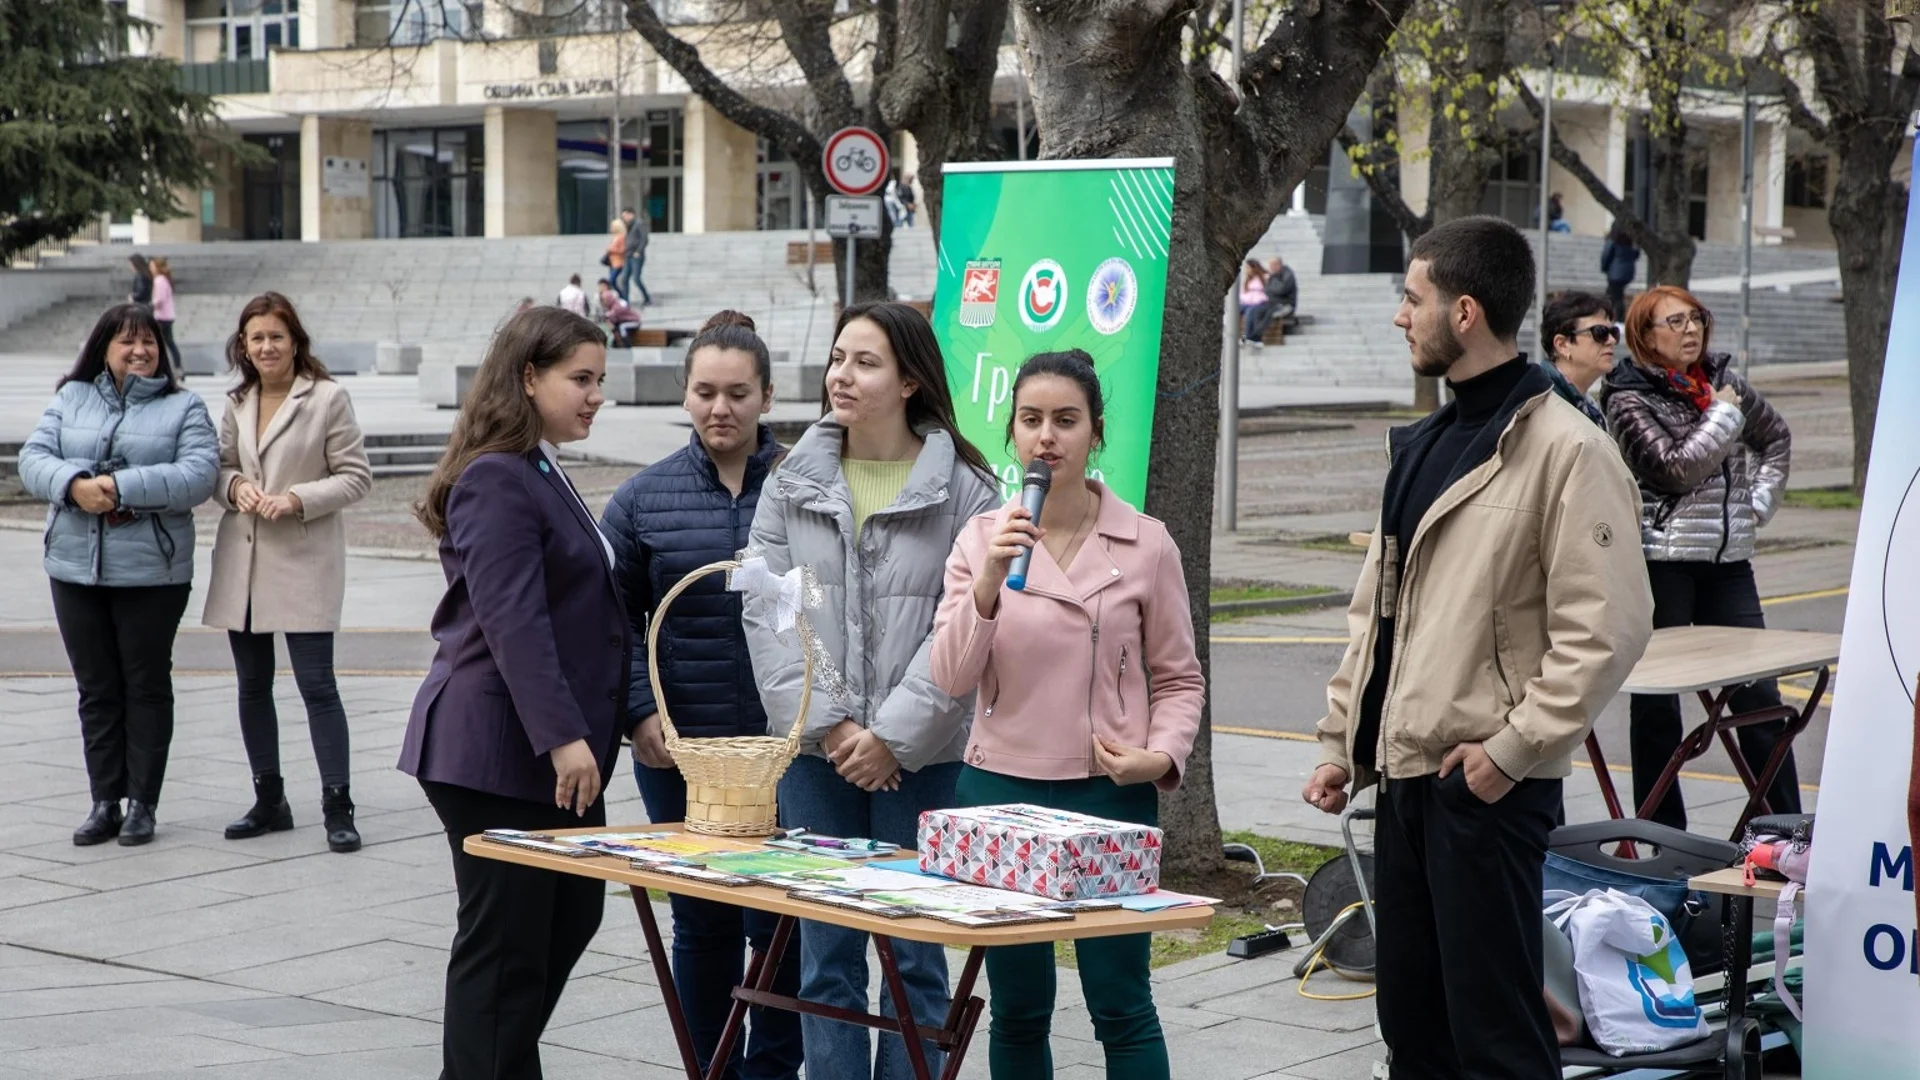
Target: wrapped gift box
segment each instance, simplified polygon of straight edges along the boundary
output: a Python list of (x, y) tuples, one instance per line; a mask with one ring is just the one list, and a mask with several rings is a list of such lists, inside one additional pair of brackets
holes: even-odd
[(1123, 896), (1149, 892), (1158, 885), (1163, 835), (1157, 828), (1024, 804), (926, 811), (919, 818), (918, 847), (921, 870), (956, 880), (1064, 900)]

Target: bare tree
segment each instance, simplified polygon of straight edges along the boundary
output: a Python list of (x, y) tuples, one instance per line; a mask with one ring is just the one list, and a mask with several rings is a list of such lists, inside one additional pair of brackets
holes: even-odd
[[(1259, 238), (1310, 169), (1322, 160), (1409, 1), (1296, 2), (1248, 55), (1237, 87), (1218, 75), (1211, 52), (1185, 47), (1196, 30), (1196, 0), (1018, 0), (1014, 9), (1018, 40), (1030, 72), (1045, 159), (1171, 157), (1175, 159), (1175, 200), (1154, 430), (1155, 464), (1148, 483), (1147, 510), (1166, 522), (1182, 552), (1195, 626), (1207, 626), (1222, 303), (1244, 252)], [(1179, 792), (1162, 800), (1168, 859), (1175, 869), (1203, 869), (1221, 859), (1210, 750), (1210, 720), (1205, 720)], [(1205, 634), (1198, 641), (1203, 665), (1210, 662)]]
[(1920, 102), (1920, 52), (1916, 52), (1913, 27), (1888, 17), (1888, 5), (1878, 0), (1794, 0), (1786, 5), (1786, 21), (1768, 32), (1762, 60), (1812, 81), (1812, 103), (1796, 78), (1786, 79), (1783, 89), (1789, 122), (1816, 140), (1837, 159), (1838, 169), (1828, 217), (1837, 248), (1843, 293), (1853, 438), (1853, 485), (1856, 492), (1864, 491), (1908, 211), (1909, 183), (1893, 173), (1911, 115)]
[(892, 126), (912, 132), (919, 151), (918, 179), (926, 198), (928, 218), (937, 245), (943, 210), (943, 166), (949, 162), (994, 160), (1003, 156), (992, 125), (992, 91), (1007, 20), (1007, 0), (908, 0), (899, 10), (898, 52), (890, 76), (878, 90), (882, 113)]

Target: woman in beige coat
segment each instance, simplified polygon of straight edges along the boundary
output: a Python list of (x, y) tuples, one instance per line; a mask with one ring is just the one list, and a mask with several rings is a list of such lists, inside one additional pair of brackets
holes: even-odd
[(320, 771), (328, 848), (347, 853), (360, 847), (349, 789), (348, 725), (333, 673), (333, 636), (340, 624), (344, 593), (346, 540), (341, 510), (365, 496), (371, 483), (370, 467), (349, 398), (310, 351), (310, 341), (288, 299), (270, 291), (247, 303), (227, 350), (230, 365), (242, 375), (221, 423), (219, 478), (214, 498), (226, 512), (219, 525), (203, 623), (228, 630), (238, 676), (240, 725), (253, 777), (255, 801), (249, 812), (225, 828), (227, 839), (242, 839), (294, 828), (280, 770), (277, 716), (273, 696), (275, 661), (273, 634), (284, 632)]

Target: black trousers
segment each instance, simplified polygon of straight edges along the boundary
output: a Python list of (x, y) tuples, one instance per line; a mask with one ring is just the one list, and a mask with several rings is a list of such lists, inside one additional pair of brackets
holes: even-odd
[(154, 806), (159, 802), (174, 726), (174, 704), (171, 669), (174, 640), (190, 594), (190, 584), (142, 587), (91, 586), (51, 581), (55, 614), (79, 691), (79, 713), (93, 801), (115, 801), (128, 797)]
[(429, 781), (420, 782), (445, 828), (452, 853), (458, 896), (457, 928), (448, 965), (444, 1014), (442, 1080), (540, 1080), (539, 1041), (574, 966), (601, 925), (606, 883), (474, 857), (461, 850), (465, 837), (491, 828), (548, 829), (605, 825), (605, 800), (596, 803), (584, 818), (553, 806)]
[(1378, 797), (1375, 839), (1378, 1016), (1394, 1076), (1427, 1080), (1551, 1080), (1560, 1076), (1558, 1046), (1543, 998), (1542, 871), (1548, 836), (1561, 802), (1561, 780), (1524, 780), (1496, 804), (1484, 804), (1468, 788), (1458, 768), (1444, 780), (1433, 775), (1385, 781)]
[[(347, 786), (350, 779), (348, 722), (333, 670), (334, 634), (323, 632), (291, 632), (284, 634), (295, 681), (306, 709), (310, 736), (323, 786)], [(236, 668), (241, 731), (252, 775), (278, 774), (281, 766), (276, 703), (273, 694), (276, 656), (273, 633), (250, 633), (250, 613), (247, 632), (229, 630), (229, 641)]]
[[(1648, 561), (1647, 566), (1654, 601), (1653, 624), (1655, 628), (1692, 625), (1764, 628), (1764, 619), (1750, 560), (1727, 563)], [(1630, 705), (1630, 744), (1635, 809), (1644, 803), (1655, 781), (1681, 742), (1684, 728), (1678, 696), (1633, 695)], [(1742, 755), (1756, 776), (1762, 771), (1786, 727), (1785, 721), (1739, 728), (1735, 736)], [(1799, 813), (1801, 802), (1795, 761), (1790, 750), (1767, 794), (1772, 813)], [(1732, 694), (1727, 710), (1734, 714), (1782, 704), (1775, 680), (1770, 679), (1749, 684)], [(1676, 781), (1652, 816), (1653, 821), (1683, 830), (1688, 828), (1684, 800)]]
[(1607, 289), (1607, 295), (1613, 321), (1624, 324), (1626, 316), (1626, 306), (1625, 293), (1630, 281), (1609, 281)]

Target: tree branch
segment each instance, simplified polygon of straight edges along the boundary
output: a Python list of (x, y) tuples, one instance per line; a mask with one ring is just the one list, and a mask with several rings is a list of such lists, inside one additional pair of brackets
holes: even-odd
[(1760, 61), (1780, 72), (1782, 100), (1789, 123), (1822, 144), (1826, 144), (1831, 135), (1829, 128), (1809, 107), (1797, 82), (1788, 71), (1787, 61), (1770, 33), (1760, 55)]
[[(832, 33), (832, 0), (783, 0), (770, 4), (788, 50), (800, 67), (822, 116), (835, 126), (856, 122), (859, 114), (852, 88), (840, 60), (833, 50)], [(884, 64), (877, 52), (872, 71), (877, 82), (884, 78)]]
[(1367, 147), (1350, 125), (1343, 125), (1336, 137), (1377, 201), (1381, 203), (1395, 220), (1396, 224), (1410, 242), (1432, 228), (1433, 220), (1431, 209), (1425, 214), (1416, 214), (1407, 203), (1396, 185), (1389, 180), (1384, 171), (1361, 160)]
[(729, 85), (701, 59), (697, 48), (673, 34), (660, 19), (650, 0), (626, 0), (628, 22), (685, 81), (693, 92), (734, 123), (777, 144), (812, 175), (818, 173), (822, 144), (806, 126), (789, 114), (757, 104)]
[(1841, 30), (1834, 20), (1831, 1), (1824, 3), (1797, 0), (1791, 6), (1799, 28), (1799, 39), (1813, 62), (1816, 90), (1828, 112), (1828, 127), (1838, 130), (1855, 126), (1865, 120), (1870, 107), (1859, 81), (1861, 76), (1851, 62)]
[[(1551, 134), (1549, 152), (1552, 160), (1572, 174), (1613, 217), (1617, 226), (1626, 230), (1638, 246), (1650, 253), (1664, 250), (1665, 244), (1661, 237), (1626, 204), (1584, 161), (1578, 153), (1566, 145), (1555, 129)], [(1509, 78), (1522, 104), (1536, 122), (1535, 139), (1544, 125), (1544, 109), (1542, 104), (1518, 73), (1510, 73)]]

